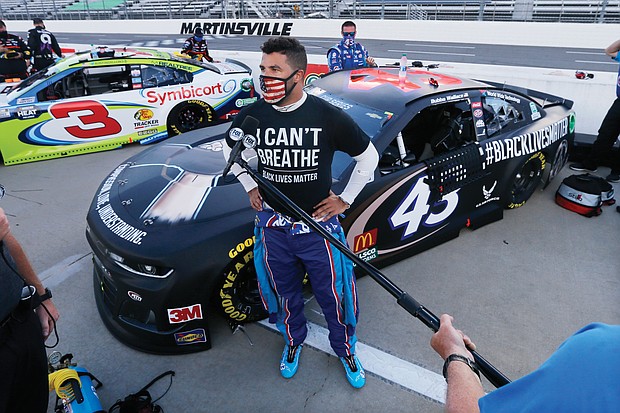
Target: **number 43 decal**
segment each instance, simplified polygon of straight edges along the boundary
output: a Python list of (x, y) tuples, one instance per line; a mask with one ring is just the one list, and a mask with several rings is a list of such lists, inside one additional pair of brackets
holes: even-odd
[(99, 102), (94, 100), (84, 100), (73, 102), (61, 102), (50, 107), (49, 111), (52, 116), (57, 119), (63, 119), (68, 118), (74, 121), (75, 124), (64, 128), (69, 134), (77, 138), (84, 139), (89, 139), (118, 134), (122, 129), (121, 125), (113, 118), (109, 116), (109, 112), (106, 106)]
[(406, 225), (402, 239), (404, 239), (416, 233), (422, 221), (425, 226), (434, 226), (441, 223), (453, 213), (458, 204), (458, 190), (452, 192), (443, 196), (441, 200), (435, 203), (431, 206), (429, 202), (431, 191), (421, 176), (406, 197), (390, 217), (389, 219), (393, 229)]

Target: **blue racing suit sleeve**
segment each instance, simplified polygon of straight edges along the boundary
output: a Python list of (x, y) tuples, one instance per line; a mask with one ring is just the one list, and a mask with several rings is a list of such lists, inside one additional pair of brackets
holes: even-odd
[(343, 70), (343, 65), (342, 58), (340, 50), (336, 47), (333, 47), (328, 50), (327, 56), (329, 71)]

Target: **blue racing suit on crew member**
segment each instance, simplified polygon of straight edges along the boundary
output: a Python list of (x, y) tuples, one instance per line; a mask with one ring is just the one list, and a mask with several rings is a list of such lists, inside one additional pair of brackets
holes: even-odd
[[(298, 288), (307, 272), (315, 297), (323, 310), (330, 332), (329, 337), (331, 346), (339, 357), (354, 354), (356, 341), (355, 328), (359, 311), (352, 261), (305, 224), (272, 210), (266, 209), (257, 213), (255, 224), (255, 241), (254, 259), (261, 296), (264, 306), (268, 309), (270, 322), (275, 323), (289, 345), (295, 346), (304, 342), (308, 329), (303, 311), (304, 303), (302, 291)], [(346, 244), (345, 236), (337, 217), (332, 217), (329, 221), (318, 223), (342, 242)], [(298, 259), (302, 260), (306, 266), (301, 265)], [(265, 228), (273, 230), (265, 232)], [(277, 260), (269, 259), (277, 256)]]
[(367, 61), (369, 54), (366, 48), (349, 36), (344, 36), (340, 42), (329, 49), (327, 56), (329, 71), (343, 70), (361, 68), (368, 66)]

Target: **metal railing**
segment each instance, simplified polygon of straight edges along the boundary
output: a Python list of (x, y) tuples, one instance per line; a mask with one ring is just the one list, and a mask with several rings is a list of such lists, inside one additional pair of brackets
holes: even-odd
[(585, 1), (575, 0), (367, 0), (125, 0), (121, 2), (109, 0), (106, 7), (106, 0), (3, 0), (0, 4), (0, 19), (26, 20), (38, 17), (48, 20), (109, 20), (114, 19), (221, 18), (227, 19), (242, 18), (325, 18), (344, 19), (348, 18), (420, 20), (467, 20), (600, 23), (620, 23), (620, 0)]

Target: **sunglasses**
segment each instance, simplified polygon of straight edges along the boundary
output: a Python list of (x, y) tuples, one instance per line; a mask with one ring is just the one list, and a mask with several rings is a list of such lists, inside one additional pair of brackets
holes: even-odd
[(354, 37), (356, 33), (355, 31), (351, 32), (344, 32), (342, 33), (344, 37), (345, 36), (349, 36)]

